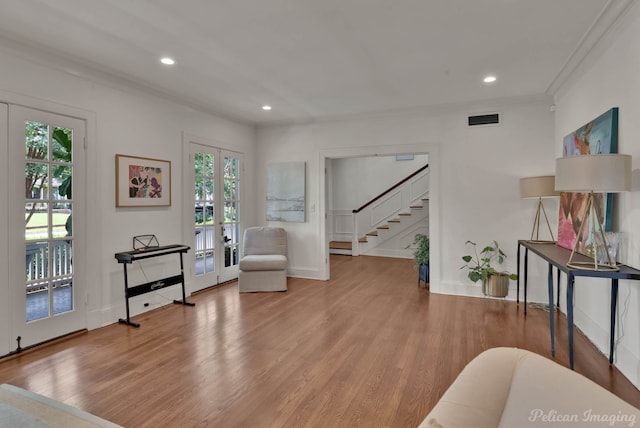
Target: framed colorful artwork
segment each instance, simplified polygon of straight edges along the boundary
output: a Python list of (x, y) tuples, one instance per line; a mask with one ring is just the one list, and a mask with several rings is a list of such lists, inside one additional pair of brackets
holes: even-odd
[[(563, 156), (577, 156), (591, 154), (602, 154), (617, 153), (618, 119), (618, 108), (612, 108), (606, 112), (564, 137), (563, 142)], [(592, 244), (595, 238), (592, 232), (596, 228), (584, 227), (581, 236), (577, 236), (581, 224), (598, 220), (591, 219), (584, 207), (587, 201), (588, 194), (563, 192), (560, 198), (560, 205), (558, 227), (558, 245), (572, 250), (577, 239), (576, 251), (592, 257)], [(595, 194), (594, 206), (603, 220), (604, 231), (611, 231), (613, 194)]]
[(171, 162), (157, 159), (116, 154), (116, 207), (159, 207), (171, 205)]

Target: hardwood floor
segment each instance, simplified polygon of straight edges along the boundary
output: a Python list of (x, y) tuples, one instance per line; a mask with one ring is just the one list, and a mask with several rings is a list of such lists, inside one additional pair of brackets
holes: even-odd
[[(417, 274), (410, 260), (369, 257), (331, 256), (332, 280), (325, 282), (289, 278), (289, 292), (238, 294), (235, 282), (191, 297), (197, 307), (169, 305), (133, 318), (142, 324), (140, 329), (115, 324), (17, 356), (0, 360), (0, 383), (9, 383), (62, 401), (127, 427), (199, 426), (226, 427), (415, 427), (420, 423), (468, 361), (487, 348), (512, 345), (549, 357), (548, 312), (531, 308), (526, 318), (514, 302), (430, 294), (417, 286)], [(576, 333), (575, 348), (576, 370), (599, 383), (635, 406), (640, 406), (640, 393), (580, 333)], [(556, 362), (568, 366), (566, 319), (558, 314)]]

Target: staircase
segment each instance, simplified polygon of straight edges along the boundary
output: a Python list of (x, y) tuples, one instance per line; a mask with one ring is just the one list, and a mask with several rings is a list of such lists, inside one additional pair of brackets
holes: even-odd
[(331, 215), (334, 233), (329, 245), (331, 254), (354, 255), (373, 255), (393, 257), (411, 258), (413, 250), (409, 248), (413, 241), (416, 233), (428, 234), (428, 165), (427, 165), (352, 212), (335, 212)]
[(352, 255), (352, 241), (330, 241), (329, 248), (330, 254)]

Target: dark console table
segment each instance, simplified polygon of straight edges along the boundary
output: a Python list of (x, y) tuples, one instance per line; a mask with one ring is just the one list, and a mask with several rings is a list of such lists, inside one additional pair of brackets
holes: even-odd
[[(143, 294), (176, 284), (181, 283), (182, 287), (182, 301), (174, 299), (173, 303), (191, 306), (195, 306), (195, 303), (186, 302), (184, 278), (183, 257), (181, 256), (189, 251), (189, 246), (176, 244), (163, 246), (146, 247), (124, 252), (116, 253), (115, 257), (119, 263), (123, 264), (124, 272), (124, 283), (126, 306), (126, 320), (121, 318), (118, 322), (138, 328), (141, 324), (130, 321), (129, 298)], [(127, 265), (139, 260), (167, 255), (178, 254), (180, 261), (180, 274), (154, 281), (130, 287), (128, 283)]]
[[(574, 368), (573, 343), (573, 300), (576, 277), (590, 277), (611, 279), (610, 345), (609, 362), (613, 363), (615, 336), (615, 324), (618, 293), (618, 283), (619, 279), (634, 280), (640, 280), (640, 271), (625, 265), (619, 264), (620, 271), (594, 271), (571, 268), (566, 266), (570, 256), (571, 251), (553, 244), (530, 243), (524, 240), (518, 240), (517, 257), (518, 261), (517, 266), (518, 279), (517, 288), (517, 300), (519, 304), (520, 272), (520, 253), (521, 247), (525, 249), (524, 258), (524, 312), (526, 316), (528, 253), (530, 251), (548, 262), (548, 289), (551, 349), (552, 356), (555, 356), (554, 300), (553, 287), (553, 267), (557, 268), (558, 300), (560, 295), (560, 272), (564, 272), (567, 276), (567, 310), (569, 353), (569, 359), (570, 369)], [(588, 257), (576, 254), (573, 260), (584, 261), (590, 261)]]

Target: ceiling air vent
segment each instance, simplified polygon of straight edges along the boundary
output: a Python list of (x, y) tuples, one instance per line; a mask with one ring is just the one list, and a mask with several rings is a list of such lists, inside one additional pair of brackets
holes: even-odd
[(490, 114), (479, 115), (469, 116), (468, 119), (468, 125), (471, 126), (487, 125), (492, 124), (500, 124), (500, 118), (499, 113), (492, 113)]

